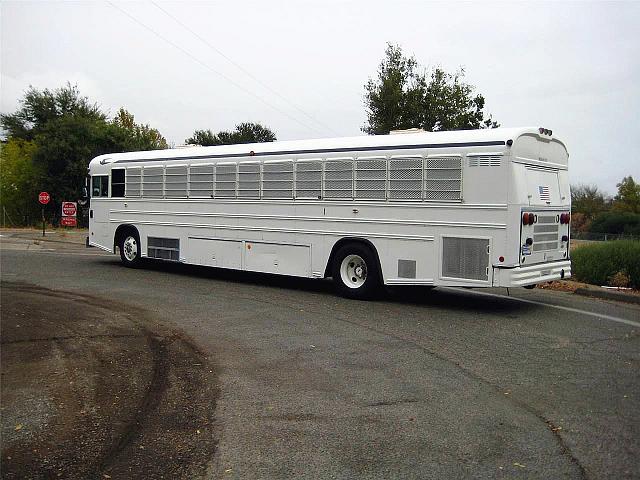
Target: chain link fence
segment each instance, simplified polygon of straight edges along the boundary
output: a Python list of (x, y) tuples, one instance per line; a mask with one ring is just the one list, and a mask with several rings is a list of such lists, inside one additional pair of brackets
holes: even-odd
[(640, 241), (640, 235), (621, 234), (609, 233), (578, 232), (571, 232), (571, 240), (601, 241), (626, 240)]

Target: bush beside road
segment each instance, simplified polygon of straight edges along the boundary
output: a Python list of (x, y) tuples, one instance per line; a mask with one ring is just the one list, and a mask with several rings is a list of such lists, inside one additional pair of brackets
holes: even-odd
[(596, 285), (607, 285), (617, 287), (625, 287), (640, 288), (640, 242), (628, 240), (622, 240), (610, 242), (597, 243), (581, 246), (571, 251), (572, 273), (577, 280)]

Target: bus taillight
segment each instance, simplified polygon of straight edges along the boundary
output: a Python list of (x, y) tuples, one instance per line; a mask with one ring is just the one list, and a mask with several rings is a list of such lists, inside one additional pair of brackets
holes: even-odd
[(532, 213), (524, 213), (522, 217), (522, 224), (525, 225), (533, 225), (535, 221), (535, 215)]

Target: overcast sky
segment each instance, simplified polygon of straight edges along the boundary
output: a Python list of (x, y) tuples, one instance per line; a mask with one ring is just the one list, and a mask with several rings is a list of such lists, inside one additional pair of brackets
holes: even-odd
[(1, 111), (12, 112), (27, 87), (56, 88), (70, 81), (112, 115), (122, 105), (135, 115), (137, 121), (156, 126), (169, 141), (179, 145), (196, 129), (228, 130), (241, 121), (257, 121), (271, 127), (280, 139), (359, 135), (364, 122), (363, 83), (376, 72), (387, 42), (397, 43), (424, 66), (441, 66), (452, 72), (463, 65), (468, 79), (486, 99), (486, 111), (504, 126), (546, 126), (568, 145), (572, 183), (595, 183), (611, 194), (622, 177), (630, 174), (640, 181), (640, 161), (636, 152), (640, 141), (640, 2), (618, 3), (431, 3), (423, 1), (241, 1), (229, 2), (113, 2), (1, 2)]

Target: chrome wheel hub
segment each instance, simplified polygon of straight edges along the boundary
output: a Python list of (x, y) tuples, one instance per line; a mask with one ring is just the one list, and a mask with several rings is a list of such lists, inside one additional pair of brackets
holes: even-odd
[(133, 236), (128, 236), (123, 243), (123, 253), (125, 257), (128, 261), (133, 261), (137, 258), (138, 254), (138, 245), (136, 240)]
[(349, 255), (343, 259), (340, 268), (340, 273), (343, 283), (350, 288), (359, 288), (364, 284), (367, 278), (367, 266), (365, 261), (359, 255)]

